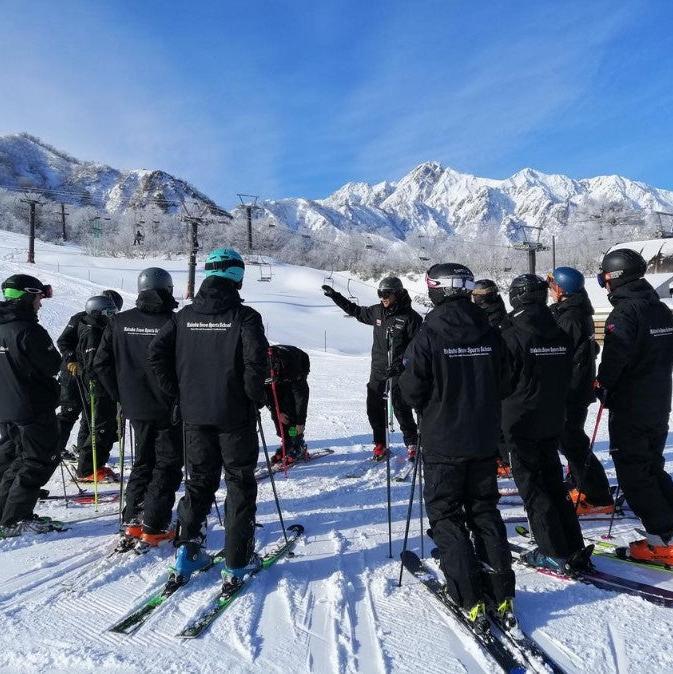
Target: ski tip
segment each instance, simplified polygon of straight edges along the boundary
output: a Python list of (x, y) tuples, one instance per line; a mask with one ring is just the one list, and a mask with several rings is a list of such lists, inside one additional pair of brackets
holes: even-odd
[(403, 565), (409, 570), (416, 570), (421, 568), (422, 564), (421, 560), (415, 552), (409, 550), (405, 550), (401, 552), (400, 557)]

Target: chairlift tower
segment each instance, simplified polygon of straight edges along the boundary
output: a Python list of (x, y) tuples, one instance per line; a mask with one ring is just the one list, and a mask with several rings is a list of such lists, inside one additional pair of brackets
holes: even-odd
[(529, 274), (536, 274), (536, 254), (550, 249), (540, 242), (540, 236), (543, 228), (538, 226), (528, 225), (518, 223), (523, 235), (523, 241), (512, 245), (514, 249), (528, 252), (529, 270)]
[(252, 224), (252, 216), (253, 210), (259, 208), (257, 205), (258, 195), (239, 193), (237, 195), (246, 212), (248, 243), (248, 252), (252, 254), (253, 247)]

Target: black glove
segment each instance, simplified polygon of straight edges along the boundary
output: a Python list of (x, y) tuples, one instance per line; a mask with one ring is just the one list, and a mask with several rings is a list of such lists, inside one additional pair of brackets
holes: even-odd
[(609, 395), (608, 390), (600, 384), (600, 383), (597, 379), (594, 383), (594, 392), (597, 398), (603, 406), (606, 410), (609, 406), (608, 403)]
[(404, 365), (400, 362), (395, 364), (390, 365), (386, 370), (386, 379), (397, 377), (401, 375), (404, 370)]
[(337, 294), (335, 290), (332, 286), (326, 284), (321, 286), (321, 288), (323, 291), (325, 296), (332, 298), (333, 296)]
[(181, 423), (181, 415), (179, 403), (179, 400), (176, 399), (171, 407), (171, 425), (175, 426)]

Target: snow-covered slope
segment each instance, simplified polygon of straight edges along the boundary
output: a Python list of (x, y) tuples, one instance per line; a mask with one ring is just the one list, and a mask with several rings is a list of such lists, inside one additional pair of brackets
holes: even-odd
[[(331, 446), (336, 454), (278, 476), (277, 485), (287, 524), (300, 521), (307, 529), (295, 556), (262, 573), (201, 639), (180, 642), (175, 635), (218, 587), (217, 572), (196, 579), (171, 599), (133, 638), (111, 634), (106, 629), (162, 584), (174, 549), (163, 547), (144, 556), (105, 562), (93, 575), (90, 570), (114, 536), (117, 524), (116, 505), (101, 505), (102, 518), (72, 523), (70, 531), (0, 542), (0, 623), (2, 631), (1, 672), (109, 672), (120, 673), (197, 672), (359, 673), (363, 674), (495, 672), (495, 668), (408, 575), (400, 590), (397, 583), (409, 484), (392, 482), (393, 559), (388, 559), (385, 470), (381, 464), (356, 481), (341, 477), (369, 454), (370, 434), (364, 404), (372, 329), (348, 319), (319, 291), (324, 272), (283, 265), (268, 283), (254, 281), (255, 268), (248, 268), (242, 295), (262, 313), (273, 340), (307, 348), (312, 360), (307, 438), (311, 448)], [(673, 612), (643, 601), (575, 583), (566, 583), (517, 567), (517, 608), (522, 623), (568, 673), (669, 672), (672, 655)], [(77, 250), (38, 243), (36, 267), (30, 271), (54, 285), (56, 297), (45, 301), (41, 319), (54, 338), (85, 299), (107, 285), (120, 289), (129, 307), (140, 261), (86, 257)], [(262, 547), (280, 535), (269, 481), (260, 483), (258, 503), (258, 545)], [(0, 278), (26, 268), (19, 251), (25, 250), (25, 238), (0, 232)], [(665, 572), (642, 570), (617, 562), (597, 558), (598, 567), (673, 588), (673, 576)], [(39, 512), (72, 521), (93, 515), (91, 507), (48, 502), (40, 504)], [(223, 535), (214, 511), (209, 518), (209, 550), (221, 547)], [(158, 264), (172, 269), (180, 289), (184, 286), (181, 262), (146, 259), (141, 266)], [(604, 423), (596, 446), (614, 483)], [(420, 552), (419, 521), (415, 508), (409, 547)], [(634, 536), (633, 524), (618, 521), (614, 534), (624, 541)], [(350, 284), (361, 301), (375, 301), (372, 287)], [(267, 413), (263, 425), (272, 451), (278, 446)], [(516, 500), (500, 505), (507, 516), (524, 514)], [(597, 536), (606, 530), (604, 522), (584, 525)], [(401, 437), (395, 432), (392, 443), (397, 456), (402, 456)], [(59, 472), (48, 486), (53, 494), (61, 489)], [(322, 351), (324, 329), (328, 331), (328, 352)], [(337, 287), (343, 290), (345, 277), (337, 275)], [(391, 466), (396, 473), (402, 465), (396, 457)], [(432, 542), (426, 538), (424, 550), (427, 556)], [(592, 408), (587, 428), (596, 421)], [(665, 453), (671, 469), (670, 445)]]

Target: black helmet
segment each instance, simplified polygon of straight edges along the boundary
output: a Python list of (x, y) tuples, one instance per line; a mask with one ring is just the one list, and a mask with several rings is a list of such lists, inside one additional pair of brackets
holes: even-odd
[(102, 316), (100, 315), (109, 317), (117, 313), (117, 307), (112, 299), (104, 295), (98, 295), (88, 299), (85, 306), (85, 311), (87, 315), (95, 317)]
[(481, 279), (476, 281), (472, 295), (473, 301), (478, 305), (482, 305), (491, 303), (499, 297), (499, 291), (498, 287), (494, 281), (490, 279)]
[(530, 304), (541, 304), (546, 305), (548, 293), (548, 284), (546, 280), (534, 274), (524, 274), (517, 277), (513, 280), (509, 289), (509, 295), (510, 303), (514, 309), (518, 309), (521, 305)]
[(161, 268), (155, 267), (144, 269), (138, 276), (138, 293), (147, 290), (168, 290), (172, 295), (173, 289), (173, 281), (169, 272)]
[(378, 288), (378, 292), (386, 291), (390, 292), (399, 293), (404, 290), (402, 282), (398, 277), (390, 276), (382, 279), (379, 284)]
[(116, 291), (111, 289), (107, 289), (102, 292), (102, 295), (112, 299), (117, 309), (117, 311), (121, 311), (123, 304), (123, 299), (120, 294)]
[(474, 288), (474, 276), (471, 270), (465, 266), (457, 263), (440, 263), (432, 266), (426, 273), (426, 284), (428, 288), (428, 296), (434, 305), (438, 305), (449, 298), (458, 297), (468, 297)]
[(51, 298), (53, 295), (52, 287), (41, 283), (36, 277), (24, 274), (16, 274), (9, 277), (3, 282), (1, 287), (5, 300), (9, 301), (22, 299), (27, 296), (41, 295), (42, 297)]
[(608, 282), (611, 291), (631, 281), (639, 279), (644, 276), (647, 266), (643, 257), (634, 250), (626, 248), (620, 248), (607, 253), (602, 260), (600, 267), (600, 271), (597, 277), (598, 282), (601, 287), (605, 287)]

